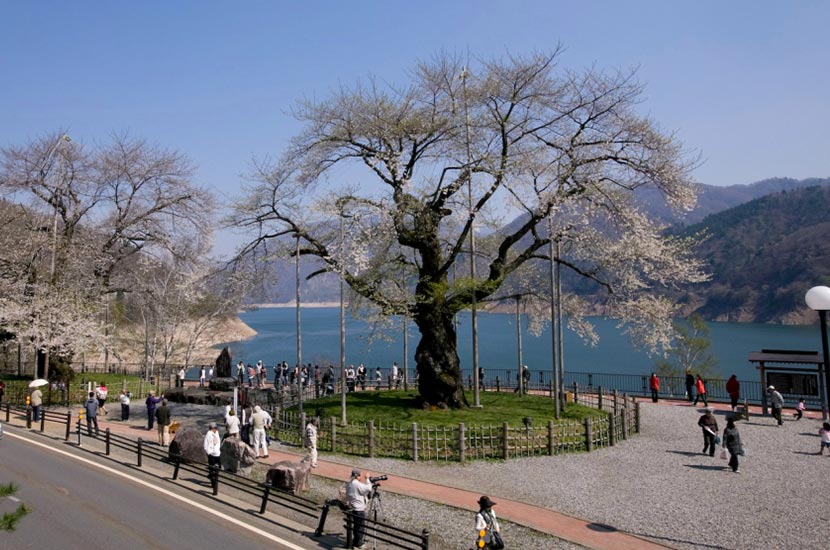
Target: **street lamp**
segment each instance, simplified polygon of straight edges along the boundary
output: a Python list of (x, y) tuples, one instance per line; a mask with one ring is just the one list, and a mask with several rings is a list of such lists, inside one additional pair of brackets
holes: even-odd
[(345, 344), (346, 342), (345, 321), (345, 242), (344, 219), (353, 217), (345, 214), (344, 209), (344, 205), (341, 201), (340, 208), (339, 243), (340, 249), (339, 269), (340, 273), (340, 319), (340, 366), (341, 388), (341, 426), (347, 426), (347, 404), (346, 389), (345, 366), (346, 357)]
[[(296, 234), (295, 267), (295, 284), (296, 312), (296, 340), (297, 360), (298, 370), (297, 374), (298, 394), (298, 414), (302, 416), (303, 410), (303, 402), (302, 349), (301, 326), (300, 280), (300, 239), (301, 235), (298, 231)], [(300, 429), (304, 429), (303, 425)]]
[[(816, 286), (807, 291), (805, 298), (806, 303), (809, 308), (819, 313), (822, 344), (823, 364), (825, 379), (825, 394), (830, 401), (830, 353), (828, 352), (827, 315), (827, 311), (830, 310), (830, 289), (826, 286)], [(822, 411), (822, 417), (825, 422), (828, 418), (828, 411), (825, 406)]]
[(470, 136), (470, 126), (467, 96), (467, 80), (468, 72), (465, 66), (461, 73), (464, 101), (465, 127), (466, 133), (465, 137), (467, 162), (467, 185), (469, 206), (470, 230), (470, 272), (472, 288), (471, 308), (472, 354), (474, 408), (480, 408), (478, 353), (477, 303), (476, 269), (475, 226), (475, 206), (473, 200), (472, 169), (471, 143)]

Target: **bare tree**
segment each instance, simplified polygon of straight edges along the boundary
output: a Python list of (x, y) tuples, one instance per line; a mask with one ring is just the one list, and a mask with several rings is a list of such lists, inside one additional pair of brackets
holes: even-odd
[[(674, 304), (660, 296), (660, 290), (704, 279), (698, 263), (690, 257), (690, 242), (670, 239), (632, 204), (633, 191), (640, 186), (656, 186), (671, 206), (684, 210), (693, 207), (696, 189), (688, 174), (693, 164), (677, 141), (635, 110), (643, 90), (630, 73), (605, 74), (593, 69), (575, 73), (558, 67), (559, 50), (550, 54), (481, 61), (465, 69), (459, 59), (443, 56), (417, 66), (409, 85), (398, 88), (371, 83), (337, 91), (324, 100), (299, 102), (294, 115), (306, 125), (277, 162), (258, 164), (255, 182), (236, 206), (232, 224), (256, 233), (238, 255), (267, 257), (284, 236), (299, 235), (303, 244), (300, 253), (321, 259), (327, 271), (342, 274), (352, 290), (383, 313), (411, 316), (422, 334), (416, 352), (420, 395), (428, 404), (453, 407), (465, 406), (453, 314), (491, 296), (525, 264), (547, 260), (546, 246), (552, 238), (561, 243), (564, 251), (558, 263), (605, 294), (605, 309), (640, 334), (651, 334), (650, 344), (665, 343)], [(449, 278), (453, 265), (469, 260), (468, 234), (509, 215), (516, 221), (482, 237), (475, 261), (480, 268), (477, 277)], [(337, 212), (348, 214), (349, 255), (340, 252), (336, 237)], [(553, 234), (546, 232), (547, 217), (553, 217)], [(401, 280), (412, 282), (403, 293)], [(358, 192), (344, 190), (349, 181)]]

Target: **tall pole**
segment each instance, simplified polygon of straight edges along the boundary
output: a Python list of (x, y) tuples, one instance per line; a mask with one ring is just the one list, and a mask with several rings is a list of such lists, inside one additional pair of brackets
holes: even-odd
[(560, 256), (560, 242), (557, 240), (555, 247), (556, 255), (555, 269), (556, 289), (556, 298), (555, 300), (557, 317), (557, 321), (556, 325), (558, 333), (557, 343), (558, 341), (558, 365), (559, 371), (558, 384), (560, 395), (560, 404), (564, 405), (564, 348), (563, 323), (561, 291), (561, 265), (558, 260)]
[[(827, 310), (819, 310), (820, 325), (822, 338), (822, 347), (825, 381), (825, 394), (827, 402), (830, 403), (830, 353), (828, 348)], [(822, 418), (824, 421), (828, 421), (828, 410), (825, 406), (822, 411)]]
[(297, 359), (298, 371), (297, 375), (298, 393), (298, 414), (302, 416), (303, 410), (302, 356), (301, 321), (300, 279), (300, 235), (297, 231), (296, 236), (295, 263), (295, 275), (296, 323), (296, 333)]
[[(50, 281), (49, 279), (50, 290), (54, 290), (55, 285), (57, 245), (58, 209), (60, 195), (63, 191), (59, 180), (55, 187), (55, 192), (53, 208), (52, 241), (52, 245), (50, 267)], [(47, 155), (40, 173), (45, 182), (46, 171), (46, 166), (57, 152), (63, 143), (71, 141), (68, 135), (63, 134), (54, 145)], [(49, 373), (50, 349), (48, 344), (44, 353), (44, 369), (43, 378), (48, 379)], [(52, 333), (53, 319), (51, 309), (49, 315), (49, 336), (51, 339)], [(34, 376), (37, 377), (37, 355), (36, 353), (35, 364), (35, 371)]]
[(340, 366), (341, 388), (341, 426), (347, 426), (347, 420), (346, 389), (345, 368), (346, 355), (345, 346), (345, 281), (345, 270), (344, 272), (345, 261), (344, 246), (345, 242), (344, 221), (345, 217), (341, 206), (340, 219), (340, 233), (339, 237), (340, 243), (340, 325)]
[(403, 376), (404, 390), (408, 392), (408, 317), (405, 315), (403, 318), (403, 355), (404, 353), (403, 362)]
[(517, 344), (517, 368), (519, 393), (520, 397), (523, 396), (526, 390), (522, 365), (523, 362), (522, 357), (522, 347), (521, 324), (521, 317), (520, 306), (521, 296), (517, 294), (515, 297), (516, 305), (516, 310), (515, 314), (516, 322)]
[(560, 383), (558, 366), (557, 325), (557, 312), (555, 296), (556, 282), (555, 259), (553, 237), (553, 226), (551, 214), (548, 218), (549, 248), (549, 285), (550, 297), (551, 319), (552, 384), (551, 396), (554, 401), (554, 415), (557, 420), (560, 416), (560, 412), (561, 408), (559, 387)]
[(470, 262), (472, 293), (471, 304), (472, 346), (473, 386), (474, 403), (472, 407), (481, 408), (479, 389), (478, 344), (477, 315), (476, 276), (475, 221), (475, 209), (473, 199), (472, 174), (472, 166), (469, 113), (468, 108), (467, 88), (466, 84), (468, 72), (465, 66), (461, 73), (464, 99), (466, 141), (467, 173), (470, 228)]

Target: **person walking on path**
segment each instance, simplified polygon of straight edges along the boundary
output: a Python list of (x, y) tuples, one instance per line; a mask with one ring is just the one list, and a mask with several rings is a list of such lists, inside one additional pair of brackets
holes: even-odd
[(826, 447), (828, 450), (828, 456), (830, 456), (830, 422), (823, 422), (822, 428), (818, 431), (821, 438), (821, 445), (820, 450), (818, 454), (822, 455)]
[(129, 421), (130, 408), (131, 394), (125, 389), (123, 389), (119, 398), (121, 406), (121, 421)]
[(704, 405), (708, 407), (708, 402), (706, 392), (705, 382), (699, 374), (696, 381), (696, 386), (697, 394), (694, 400), (693, 405), (697, 405), (698, 401), (702, 398)]
[(260, 458), (260, 450), (262, 450), (263, 454), (262, 458), (268, 458), (268, 447), (266, 443), (265, 430), (267, 421), (267, 417), (259, 405), (254, 407), (254, 411), (250, 418), (250, 423), (252, 431), (253, 447), (256, 458)]
[(776, 419), (778, 427), (783, 424), (782, 413), (784, 402), (782, 395), (776, 390), (774, 386), (770, 385), (767, 389), (770, 396), (772, 411), (772, 416)]
[(698, 421), (698, 424), (702, 429), (704, 440), (704, 447), (702, 453), (707, 455), (707, 451), (710, 456), (714, 456), (716, 445), (716, 436), (718, 432), (718, 426), (717, 421), (713, 414), (714, 408), (712, 407), (707, 407), (705, 414), (700, 417)]
[(309, 460), (312, 468), (318, 468), (317, 459), (317, 429), (318, 421), (317, 417), (311, 418), (306, 427), (305, 436), (305, 446), (308, 451), (307, 460)]
[(205, 436), (203, 446), (207, 455), (209, 468), (221, 468), (220, 452), (221, 446), (221, 439), (218, 433), (218, 427), (216, 422), (211, 422), (208, 430)]
[(806, 409), (805, 400), (804, 398), (800, 398), (799, 402), (796, 407), (796, 413), (795, 411), (794, 415), (796, 418), (796, 420), (800, 420), (803, 416), (805, 409)]
[(691, 373), (691, 369), (687, 367), (686, 372), (685, 379), (686, 393), (688, 401), (692, 402), (694, 398), (693, 391), (695, 384), (695, 378)]
[(723, 433), (723, 444), (729, 453), (730, 457), (728, 464), (734, 473), (740, 473), (738, 456), (742, 453), (742, 445), (740, 435), (737, 429), (733, 418), (729, 418), (725, 429)]
[(97, 415), (99, 408), (99, 401), (96, 397), (95, 392), (89, 392), (88, 397), (84, 404), (88, 434), (91, 438), (92, 434), (92, 427), (94, 424), (95, 430), (95, 436), (99, 436), (99, 429)]
[(206, 370), (204, 366), (203, 365), (200, 369), (199, 374), (199, 387), (205, 387), (206, 374)]
[(479, 548), (478, 542), (482, 537), (479, 536), (482, 530), (485, 532), (484, 540), (487, 549), (500, 550), (504, 548), (504, 544), (501, 538), (500, 531), (500, 527), (495, 513), (492, 508), (496, 503), (492, 501), (486, 496), (482, 496), (478, 501), (480, 509), (475, 518), (475, 524), (477, 539), (475, 548)]
[(150, 391), (145, 402), (147, 410), (148, 421), (148, 425), (147, 429), (148, 431), (153, 429), (156, 409), (156, 405), (162, 401), (164, 397), (156, 397), (154, 391)]
[(33, 414), (33, 421), (36, 422), (40, 421), (40, 417), (42, 405), (42, 393), (39, 387), (37, 387), (31, 392), (30, 399), (30, 404), (32, 408)]
[(98, 400), (99, 406), (99, 410), (104, 414), (108, 414), (105, 404), (108, 396), (108, 389), (106, 386), (105, 382), (101, 382), (101, 384), (97, 387), (95, 392), (95, 396)]
[(353, 468), (350, 480), (347, 484), (346, 492), (350, 508), (353, 514), (352, 531), (352, 547), (356, 549), (360, 550), (365, 548), (364, 540), (365, 532), (366, 508), (367, 498), (370, 494), (372, 490), (372, 485), (365, 477), (359, 468)]
[(180, 367), (177, 373), (176, 382), (176, 387), (179, 388), (183, 388), (184, 386), (185, 375), (186, 373), (184, 366)]
[(157, 423), (159, 443), (162, 447), (167, 447), (169, 444), (169, 430), (171, 422), (171, 414), (169, 409), (167, 399), (162, 399), (161, 406), (155, 410), (155, 415)]
[(652, 401), (657, 404), (658, 401), (659, 394), (660, 388), (660, 381), (656, 373), (652, 372), (649, 383), (649, 387), (651, 391)]
[(730, 398), (732, 412), (736, 412), (737, 405), (740, 397), (740, 384), (735, 374), (733, 374), (729, 379), (726, 384), (725, 388)]

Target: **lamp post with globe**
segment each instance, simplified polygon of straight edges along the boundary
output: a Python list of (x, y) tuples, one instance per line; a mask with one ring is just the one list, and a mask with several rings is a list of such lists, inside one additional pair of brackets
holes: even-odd
[[(806, 303), (809, 308), (818, 312), (819, 314), (822, 344), (823, 364), (825, 379), (825, 395), (830, 402), (830, 353), (828, 352), (827, 313), (830, 309), (830, 288), (826, 286), (816, 286), (807, 291), (805, 298)], [(822, 417), (825, 422), (828, 418), (828, 409), (824, 407), (822, 413)]]

